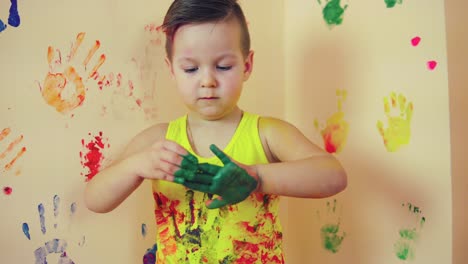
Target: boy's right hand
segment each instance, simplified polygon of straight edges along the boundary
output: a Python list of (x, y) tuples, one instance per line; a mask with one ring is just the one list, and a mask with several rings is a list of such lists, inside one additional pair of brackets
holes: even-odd
[(197, 158), (189, 153), (188, 151), (174, 141), (164, 139), (156, 142), (153, 145), (141, 152), (137, 153), (130, 157), (131, 162), (131, 166), (136, 166), (136, 172), (139, 177), (150, 179), (157, 179), (161, 180), (174, 181), (175, 173), (182, 168), (186, 171), (196, 171), (198, 162)]

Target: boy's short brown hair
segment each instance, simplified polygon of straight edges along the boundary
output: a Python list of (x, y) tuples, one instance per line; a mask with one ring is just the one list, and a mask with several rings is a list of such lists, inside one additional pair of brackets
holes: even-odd
[(218, 21), (233, 17), (238, 21), (241, 28), (241, 47), (244, 57), (247, 57), (250, 50), (250, 37), (245, 16), (237, 0), (175, 0), (169, 8), (164, 19), (162, 28), (166, 35), (166, 43), (165, 47), (168, 58), (172, 61), (172, 51), (174, 35), (178, 29), (183, 25)]

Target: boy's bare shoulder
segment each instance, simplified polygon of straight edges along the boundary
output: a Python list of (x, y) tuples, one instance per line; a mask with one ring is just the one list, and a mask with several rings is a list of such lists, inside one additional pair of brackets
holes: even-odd
[(260, 117), (258, 126), (259, 128), (259, 133), (262, 139), (262, 143), (267, 145), (272, 157), (277, 160), (284, 161), (296, 160), (316, 155), (321, 155), (324, 153), (322, 149), (312, 142), (294, 125), (282, 119), (271, 117)]
[(267, 116), (260, 116), (259, 119), (259, 129), (264, 132), (268, 133), (269, 132), (274, 132), (279, 129), (279, 130), (283, 129), (294, 128), (296, 127), (284, 120), (278, 118)]

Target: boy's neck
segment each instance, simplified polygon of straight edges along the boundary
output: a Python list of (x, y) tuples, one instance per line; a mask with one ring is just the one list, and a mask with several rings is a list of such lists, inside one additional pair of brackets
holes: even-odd
[(205, 119), (196, 113), (193, 112), (189, 112), (187, 117), (187, 121), (191, 126), (204, 127), (222, 126), (230, 124), (238, 124), (240, 121), (242, 117), (243, 112), (242, 111), (237, 105), (231, 112), (224, 116), (220, 118), (212, 120), (206, 119)]

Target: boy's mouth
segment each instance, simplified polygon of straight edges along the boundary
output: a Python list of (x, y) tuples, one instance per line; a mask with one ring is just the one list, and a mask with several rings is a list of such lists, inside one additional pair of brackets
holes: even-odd
[(220, 99), (217, 97), (200, 97), (200, 99), (205, 100), (209, 100)]

